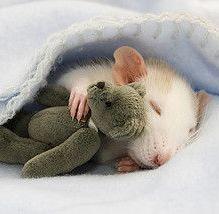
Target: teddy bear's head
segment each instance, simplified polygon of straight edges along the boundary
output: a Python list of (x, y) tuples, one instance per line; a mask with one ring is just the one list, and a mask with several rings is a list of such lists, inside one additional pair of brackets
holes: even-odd
[(144, 101), (145, 89), (143, 84), (139, 82), (133, 83), (126, 85), (120, 86), (116, 86), (102, 81), (95, 84), (90, 85), (87, 90), (88, 94), (88, 104), (91, 110), (91, 117), (94, 123), (101, 132), (114, 139), (119, 140), (129, 140), (137, 137), (141, 133), (144, 128), (146, 124), (146, 110)]

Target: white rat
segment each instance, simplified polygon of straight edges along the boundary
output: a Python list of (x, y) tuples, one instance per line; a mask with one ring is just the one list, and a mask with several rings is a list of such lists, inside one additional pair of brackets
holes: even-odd
[(116, 142), (106, 138), (97, 156), (99, 162), (105, 162), (122, 156), (117, 166), (118, 171), (123, 172), (128, 172), (137, 170), (141, 167), (146, 167), (155, 168), (165, 163), (180, 149), (190, 142), (196, 135), (199, 129), (200, 123), (206, 106), (209, 100), (209, 96), (204, 92), (194, 92), (188, 83), (168, 65), (164, 62), (156, 59), (152, 59), (144, 60), (142, 56), (135, 49), (125, 46), (117, 49), (114, 53), (115, 63), (90, 65), (71, 70), (59, 79), (58, 83), (67, 88), (71, 93), (69, 102), (71, 109), (71, 114), (79, 120), (86, 115), (89, 109), (86, 103), (86, 89), (89, 84), (98, 81), (116, 82), (118, 84), (127, 84), (136, 81), (142, 81), (146, 88), (145, 103), (147, 110), (147, 125), (141, 136), (133, 142)]

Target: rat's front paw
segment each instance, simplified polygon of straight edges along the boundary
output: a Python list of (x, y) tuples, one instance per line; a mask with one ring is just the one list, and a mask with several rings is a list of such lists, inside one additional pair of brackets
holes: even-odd
[(118, 172), (121, 173), (125, 173), (132, 172), (136, 171), (140, 169), (139, 165), (132, 159), (128, 156), (126, 157), (120, 158), (117, 163), (116, 167)]
[(87, 96), (86, 94), (79, 91), (75, 89), (72, 89), (69, 101), (69, 105), (70, 111), (72, 118), (76, 117), (76, 118), (79, 122), (80, 120), (85, 118), (89, 111), (89, 107), (87, 103)]

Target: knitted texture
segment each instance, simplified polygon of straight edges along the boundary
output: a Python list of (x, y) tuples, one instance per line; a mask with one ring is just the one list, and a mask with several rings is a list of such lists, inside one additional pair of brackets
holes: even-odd
[[(28, 74), (25, 82), (20, 87), (17, 93), (4, 97), (0, 97), (0, 100), (7, 102), (0, 116), (0, 124), (4, 123), (15, 115), (15, 112), (21, 108), (25, 103), (31, 100), (32, 96), (36, 93), (38, 89), (46, 84), (46, 79), (50, 72), (57, 66), (63, 63), (67, 57), (66, 52), (73, 52), (83, 55), (87, 50), (89, 44), (89, 50), (99, 50), (106, 55), (110, 57), (114, 49), (122, 44), (129, 44), (140, 49), (143, 55), (163, 58), (176, 67), (184, 76), (188, 77), (194, 87), (199, 88), (205, 88), (210, 92), (219, 93), (219, 85), (217, 84), (219, 77), (217, 69), (219, 68), (219, 51), (218, 47), (219, 41), (218, 29), (203, 19), (186, 14), (176, 14), (164, 13), (166, 14), (156, 15), (148, 14), (128, 17), (124, 15), (111, 17), (97, 17), (85, 22), (74, 24), (68, 28), (51, 36), (39, 51), (37, 51), (35, 56), (25, 68), (25, 72)], [(211, 84), (205, 81), (210, 78)], [(103, 45), (104, 41), (107, 45)]]

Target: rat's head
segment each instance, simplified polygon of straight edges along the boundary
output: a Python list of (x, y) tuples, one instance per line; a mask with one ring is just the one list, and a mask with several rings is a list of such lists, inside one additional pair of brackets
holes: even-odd
[(161, 64), (161, 61), (154, 61), (153, 67), (146, 67), (150, 65), (146, 64), (145, 63), (142, 56), (135, 50), (129, 47), (121, 47), (115, 51), (114, 55), (116, 62), (114, 68), (114, 78), (118, 84), (126, 84), (141, 79), (145, 82), (146, 92), (144, 98), (147, 111), (147, 115), (146, 132), (129, 145), (130, 153), (133, 159), (141, 165), (155, 168), (165, 163), (180, 149), (193, 140), (199, 130), (200, 124), (204, 111), (209, 99), (208, 95), (206, 93), (202, 92), (195, 93), (187, 82), (172, 71), (170, 67)]
[(208, 96), (206, 93), (202, 92), (195, 93), (185, 82), (173, 82), (173, 85), (165, 99), (155, 99), (157, 97), (145, 96), (147, 108), (147, 122), (146, 127), (147, 133), (143, 136), (137, 139), (132, 146), (130, 143), (130, 155), (143, 166), (148, 166), (152, 168), (156, 168), (164, 164), (170, 159), (179, 151), (194, 140), (198, 135), (201, 120), (203, 116), (206, 103)]
[(88, 104), (91, 110), (91, 116), (94, 123), (101, 132), (114, 139), (119, 140), (130, 140), (135, 138), (141, 133), (144, 128), (146, 124), (146, 116), (145, 105), (143, 97), (145, 93), (145, 87), (140, 83), (136, 83), (120, 86), (116, 86), (102, 81), (96, 83), (89, 86), (87, 91), (88, 93)]

